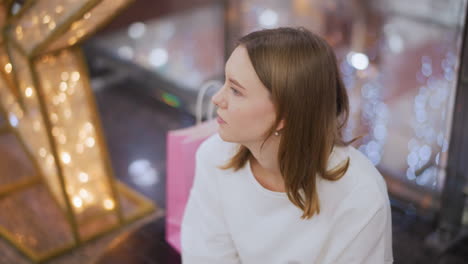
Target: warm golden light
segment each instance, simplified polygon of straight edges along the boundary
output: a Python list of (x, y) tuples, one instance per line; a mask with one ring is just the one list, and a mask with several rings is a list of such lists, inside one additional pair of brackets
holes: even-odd
[(68, 44), (70, 45), (74, 45), (77, 41), (78, 39), (75, 37), (73, 37), (69, 39)]
[(50, 118), (52, 122), (53, 123), (57, 123), (58, 119), (58, 115), (56, 113), (52, 113), (50, 116)]
[(106, 201), (105, 199), (103, 205), (106, 210), (110, 210), (114, 209), (114, 201), (110, 199), (106, 199)]
[(52, 103), (55, 105), (56, 105), (60, 104), (60, 100), (58, 96), (54, 96), (52, 99)]
[(87, 173), (82, 172), (80, 173), (79, 174), (79, 178), (80, 182), (85, 183), (89, 181), (89, 177)]
[(72, 201), (73, 205), (77, 208), (81, 208), (83, 204), (82, 199), (80, 197), (76, 196), (75, 196)]
[(62, 72), (61, 75), (61, 77), (63, 81), (67, 81), (69, 78), (69, 73), (67, 72)]
[(77, 36), (80, 38), (84, 36), (85, 35), (85, 31), (82, 29), (81, 29), (77, 31)]
[(60, 86), (59, 86), (61, 91), (66, 91), (68, 88), (68, 84), (66, 82), (62, 81), (61, 83), (60, 81)]
[(51, 24), (50, 22), (48, 28), (51, 30), (55, 29), (56, 25), (55, 22), (51, 22)]
[(66, 164), (69, 164), (71, 161), (71, 157), (69, 153), (65, 152), (64, 151), (61, 155), (61, 157), (62, 161)]
[(76, 82), (80, 79), (80, 73), (76, 71), (74, 71), (73, 73), (72, 71), (71, 77), (71, 81)]
[(38, 16), (34, 16), (33, 15), (32, 20), (33, 25), (37, 25), (39, 22), (39, 17)]
[(50, 22), (51, 20), (50, 16), (49, 15), (45, 15), (43, 18), (43, 23), (46, 24)]
[(71, 26), (71, 30), (73, 30), (77, 29), (80, 25), (80, 23), (78, 22), (74, 22)]
[(61, 14), (64, 10), (63, 6), (62, 5), (58, 5), (55, 9), (55, 11), (57, 14)]
[(60, 129), (57, 127), (53, 127), (52, 130), (52, 135), (56, 137), (59, 136), (60, 132)]
[(27, 87), (29, 88), (26, 88), (25, 93), (26, 97), (31, 97), (33, 94), (33, 89), (31, 87)]
[(39, 153), (39, 154), (41, 157), (45, 157), (47, 154), (47, 152), (45, 148), (40, 148)]
[(93, 126), (90, 122), (86, 122), (84, 128), (88, 131), (92, 131), (93, 130)]
[(83, 189), (80, 189), (79, 194), (83, 199), (85, 199), (89, 197), (89, 192), (85, 189), (81, 188)]
[(64, 103), (65, 102), (67, 98), (66, 99), (66, 94), (65, 93), (61, 93), (58, 95), (59, 101), (59, 102)]
[(91, 148), (92, 147), (95, 145), (95, 141), (94, 138), (90, 137), (86, 140), (86, 145)]
[[(0, 42), (0, 65), (5, 74), (0, 76), (0, 106), (5, 113), (11, 132), (21, 141), (21, 145), (34, 167), (34, 180), (19, 191), (2, 188), (0, 191), (23, 193), (23, 189), (36, 188), (35, 184), (40, 184), (47, 188), (41, 188), (50, 198), (40, 200), (44, 215), (48, 214), (54, 206), (63, 211), (63, 220), (56, 218), (44, 221), (67, 221), (59, 225), (64, 228), (68, 224), (68, 229), (56, 232), (63, 232), (63, 242), (55, 236), (43, 238), (36, 237), (31, 231), (37, 223), (39, 230), (51, 230), (36, 221), (32, 224), (25, 222), (29, 241), (38, 240), (41, 247), (19, 243), (18, 248), (36, 260), (41, 261), (45, 258), (50, 258), (50, 252), (56, 253), (63, 249), (58, 247), (73, 247), (82, 243), (88, 239), (107, 231), (109, 227), (117, 227), (126, 221), (123, 210), (128, 215), (142, 215), (141, 210), (136, 213), (142, 204), (137, 197), (135, 209), (121, 208), (119, 198), (129, 200), (130, 194), (120, 193), (118, 189), (126, 189), (123, 185), (115, 184), (102, 136), (85, 60), (78, 44), (95, 31), (98, 26), (106, 22), (108, 17), (132, 0), (45, 0), (43, 1), (27, 1), (13, 17), (5, 13), (0, 23), (3, 38)], [(17, 238), (16, 233), (11, 234), (0, 212), (0, 234)], [(11, 1), (0, 1), (0, 12), (8, 10)], [(83, 224), (88, 217), (98, 224), (89, 225)], [(8, 199), (8, 193), (0, 193), (1, 199)], [(0, 182), (5, 182), (2, 176), (0, 172)], [(49, 244), (57, 242), (57, 246)], [(39, 248), (47, 251), (39, 252)], [(6, 187), (9, 183), (7, 178)]]
[(5, 66), (5, 69), (6, 73), (9, 73), (7, 74), (11, 73), (12, 69), (12, 64), (11, 63), (7, 63)]

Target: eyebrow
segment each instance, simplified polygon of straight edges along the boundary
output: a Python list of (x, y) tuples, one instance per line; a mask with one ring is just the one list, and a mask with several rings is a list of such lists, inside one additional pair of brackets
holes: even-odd
[(234, 83), (235, 85), (245, 90), (246, 90), (241, 84), (234, 79), (230, 78), (228, 78), (230, 82)]

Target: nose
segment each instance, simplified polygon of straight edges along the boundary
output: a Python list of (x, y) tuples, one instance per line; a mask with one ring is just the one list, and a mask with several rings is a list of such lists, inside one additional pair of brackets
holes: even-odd
[(224, 98), (223, 92), (224, 88), (224, 86), (214, 94), (211, 100), (213, 104), (219, 107), (220, 108), (225, 108), (226, 106), (226, 102)]

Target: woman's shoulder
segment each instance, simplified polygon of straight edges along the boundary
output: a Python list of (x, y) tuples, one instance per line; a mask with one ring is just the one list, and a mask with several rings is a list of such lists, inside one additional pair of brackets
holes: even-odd
[(350, 145), (349, 149), (350, 155), (353, 157), (354, 165), (351, 172), (355, 174), (358, 182), (362, 185), (373, 185), (377, 186), (381, 192), (387, 192), (387, 187), (384, 178), (380, 172), (369, 158), (360, 151)]
[(322, 181), (331, 189), (336, 190), (338, 189), (341, 194), (345, 195), (350, 193), (358, 187), (361, 188), (370, 188), (378, 192), (383, 193), (387, 193), (387, 187), (384, 178), (371, 161), (361, 152), (352, 146), (341, 146), (335, 148), (330, 157), (328, 169), (332, 169), (345, 163), (349, 157), (349, 165), (347, 170), (343, 177), (336, 181)]

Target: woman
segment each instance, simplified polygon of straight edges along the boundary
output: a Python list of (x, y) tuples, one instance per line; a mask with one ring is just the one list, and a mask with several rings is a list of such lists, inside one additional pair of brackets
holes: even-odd
[(391, 212), (386, 185), (383, 178), (368, 159), (348, 143), (343, 141), (341, 132), (347, 120), (349, 110), (347, 94), (339, 74), (335, 56), (331, 48), (324, 40), (303, 28), (280, 28), (254, 32), (242, 37), (225, 65), (226, 80), (221, 90), (211, 100), (218, 108), (219, 132), (203, 142), (197, 151), (195, 179), (182, 223), (182, 259), (185, 264), (221, 264), (240, 263), (247, 264), (306, 263), (385, 264), (393, 262), (391, 224)]

